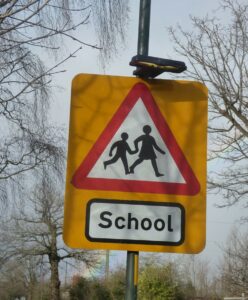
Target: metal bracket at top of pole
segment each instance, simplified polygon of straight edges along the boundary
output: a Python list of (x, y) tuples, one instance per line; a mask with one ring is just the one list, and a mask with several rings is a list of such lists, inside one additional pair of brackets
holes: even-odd
[(130, 63), (131, 66), (135, 66), (136, 68), (133, 73), (135, 75), (144, 78), (154, 78), (164, 72), (180, 73), (186, 70), (187, 68), (184, 62), (166, 59), (156, 57), (148, 56), (149, 46), (150, 25), (151, 5), (151, 0), (140, 0), (139, 23), (138, 34), (138, 38), (137, 55), (133, 57)]
[(139, 22), (138, 37), (138, 41), (137, 54), (139, 55), (143, 55), (147, 56), (148, 55), (149, 47), (149, 40), (150, 22), (151, 4), (151, 0), (140, 0)]

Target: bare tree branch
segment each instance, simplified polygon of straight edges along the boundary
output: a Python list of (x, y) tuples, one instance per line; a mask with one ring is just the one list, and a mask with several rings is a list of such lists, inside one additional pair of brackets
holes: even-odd
[(244, 201), (244, 206), (248, 206), (247, 199), (248, 191), (247, 187), (248, 169), (248, 75), (248, 5), (240, 1), (222, 0), (221, 5), (219, 10), (225, 11), (228, 16), (229, 24), (222, 23), (217, 16), (201, 18), (192, 18), (194, 32), (187, 32), (179, 26), (176, 30), (172, 28), (170, 30), (171, 36), (176, 46), (175, 50), (187, 59), (190, 65), (190, 69), (187, 75), (194, 79), (202, 82), (208, 86), (209, 90), (209, 110), (210, 114), (209, 123), (209, 160), (220, 159), (223, 161), (223, 168), (218, 172), (210, 174), (209, 187), (215, 191), (221, 191), (226, 200), (225, 203), (219, 205), (231, 205), (240, 201)]

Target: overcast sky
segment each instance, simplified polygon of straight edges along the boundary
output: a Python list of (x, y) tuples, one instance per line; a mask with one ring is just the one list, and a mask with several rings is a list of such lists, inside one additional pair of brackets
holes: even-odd
[[(166, 0), (153, 0), (152, 5), (149, 55), (165, 58), (171, 58), (179, 61), (181, 58), (173, 53), (173, 48), (166, 27), (179, 24), (185, 29), (192, 29), (190, 22), (190, 15), (199, 16), (211, 15), (218, 6), (218, 0), (212, 0), (205, 1), (195, 0), (176, 0), (172, 1)], [(65, 64), (63, 68), (67, 69), (67, 72), (57, 76), (57, 83), (63, 86), (63, 89), (54, 94), (55, 104), (52, 110), (52, 117), (61, 124), (62, 122), (68, 131), (71, 80), (77, 73), (87, 73), (102, 74), (104, 73), (98, 62), (98, 52), (95, 50), (84, 48), (77, 56)], [(220, 195), (209, 195), (207, 199), (208, 206), (207, 213), (207, 242), (206, 247), (201, 256), (207, 257), (215, 265), (218, 259), (221, 255), (218, 244), (225, 244), (228, 233), (235, 223), (241, 216), (241, 209), (237, 207), (233, 207), (229, 209), (218, 209), (213, 205), (218, 202)], [(110, 75), (132, 76), (133, 68), (129, 66), (129, 62), (132, 56), (136, 55), (137, 51), (137, 40), (138, 24), (139, 0), (130, 0), (130, 20), (127, 38), (126, 47), (120, 47), (119, 55), (106, 67), (105, 74)], [(87, 27), (82, 31), (82, 36), (86, 42), (95, 42), (95, 38), (92, 31)], [(170, 75), (166, 73), (159, 77), (170, 79)], [(77, 49), (72, 47), (68, 44), (68, 48), (72, 51)], [(58, 111), (61, 111), (58, 118)]]

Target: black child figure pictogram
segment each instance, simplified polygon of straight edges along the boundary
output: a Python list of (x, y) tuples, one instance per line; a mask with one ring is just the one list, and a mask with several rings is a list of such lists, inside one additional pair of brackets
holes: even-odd
[(127, 151), (129, 154), (133, 154), (137, 152), (138, 151), (132, 151), (129, 146), (127, 142), (126, 142), (128, 138), (128, 134), (125, 132), (124, 131), (121, 135), (122, 140), (116, 141), (111, 147), (110, 151), (109, 156), (112, 156), (112, 153), (115, 148), (116, 148), (116, 152), (113, 158), (104, 162), (104, 169), (106, 169), (108, 165), (113, 164), (120, 158), (121, 159), (125, 170), (125, 174), (129, 174), (130, 173), (129, 170), (127, 158)]
[(146, 133), (135, 139), (134, 143), (135, 147), (136, 154), (139, 150), (138, 146), (139, 142), (142, 142), (141, 149), (139, 154), (139, 158), (131, 165), (130, 169), (130, 173), (134, 173), (134, 168), (145, 160), (150, 160), (156, 176), (157, 177), (163, 176), (164, 174), (159, 173), (156, 161), (157, 157), (154, 150), (155, 149), (161, 153), (161, 154), (165, 154), (165, 150), (164, 152), (157, 144), (154, 138), (150, 135), (151, 131), (151, 127), (149, 125), (145, 125), (143, 128), (143, 132)]

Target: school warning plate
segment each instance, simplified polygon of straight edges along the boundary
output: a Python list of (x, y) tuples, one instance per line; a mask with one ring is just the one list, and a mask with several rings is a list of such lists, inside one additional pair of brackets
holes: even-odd
[(73, 79), (69, 139), (65, 203), (64, 240), (67, 245), (74, 248), (107, 249), (138, 251), (151, 251), (189, 253), (196, 253), (202, 250), (205, 244), (206, 202), (206, 141), (207, 119), (207, 88), (200, 83), (189, 81), (159, 80), (144, 80), (136, 78), (126, 77), (79, 74)]

